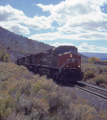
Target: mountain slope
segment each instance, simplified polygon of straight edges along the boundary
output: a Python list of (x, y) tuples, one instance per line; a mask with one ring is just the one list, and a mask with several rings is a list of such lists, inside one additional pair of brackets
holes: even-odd
[(0, 49), (4, 49), (10, 54), (14, 55), (16, 57), (24, 55), (30, 53), (35, 53), (42, 52), (49, 49), (53, 48), (52, 46), (45, 44), (41, 42), (35, 41), (22, 36), (18, 35), (7, 30), (1, 27), (0, 28)]
[(89, 57), (86, 56), (80, 53), (78, 54), (82, 56), (81, 57), (82, 62), (88, 62)]

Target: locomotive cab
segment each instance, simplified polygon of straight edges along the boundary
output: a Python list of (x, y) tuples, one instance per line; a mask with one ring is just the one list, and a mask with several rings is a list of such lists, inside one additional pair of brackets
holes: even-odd
[(61, 79), (61, 80), (65, 81), (63, 80), (71, 81), (75, 81), (79, 80), (83, 78), (83, 73), (81, 71), (81, 57), (78, 53), (78, 51), (76, 47), (74, 46), (60, 46), (54, 49), (53, 50), (53, 55), (56, 56), (57, 60), (57, 66), (59, 71), (59, 75)]

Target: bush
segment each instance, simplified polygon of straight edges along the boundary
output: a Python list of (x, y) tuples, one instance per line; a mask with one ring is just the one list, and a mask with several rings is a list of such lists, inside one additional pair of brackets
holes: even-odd
[(104, 70), (100, 67), (98, 67), (98, 74), (100, 74), (104, 72)]
[(5, 52), (7, 51), (3, 50), (0, 49), (0, 61), (2, 61), (6, 62), (10, 61), (10, 55)]
[(104, 111), (100, 110), (97, 118), (99, 119), (97, 120), (107, 120), (107, 111)]
[(85, 73), (84, 74), (84, 80), (90, 79), (94, 77), (95, 75), (94, 76), (94, 71), (90, 70)]
[[(61, 87), (56, 84), (51, 80), (53, 79), (47, 79), (46, 76), (32, 75), (29, 76), (29, 72), (25, 67), (21, 66), (20, 67), (12, 63), (2, 63), (1, 61), (0, 66), (0, 115), (0, 119), (5, 120), (3, 119), (12, 120), (34, 120), (32, 119), (39, 120), (77, 120), (96, 119), (96, 110), (92, 107), (84, 100), (80, 100), (76, 97), (76, 93), (67, 87)], [(92, 70), (91, 71), (87, 71), (87, 74), (85, 76), (87, 79), (92, 77)], [(105, 112), (103, 117), (103, 112), (102, 111), (100, 118), (106, 118), (106, 114)], [(105, 74), (104, 78), (106, 78), (106, 83), (107, 81), (107, 74)]]
[(8, 96), (7, 98), (3, 98), (1, 99), (0, 97), (0, 114), (1, 118), (5, 118), (6, 117), (11, 113), (14, 106), (13, 103), (13, 99), (12, 98)]
[(98, 85), (105, 82), (105, 79), (103, 75), (100, 75), (96, 77), (95, 76), (94, 80), (96, 83), (96, 85)]
[(71, 115), (73, 115), (73, 119), (76, 120), (94, 120), (95, 119), (96, 111), (94, 108), (87, 105), (77, 104), (78, 105), (73, 105), (71, 104), (70, 108), (72, 113), (73, 110), (73, 114)]

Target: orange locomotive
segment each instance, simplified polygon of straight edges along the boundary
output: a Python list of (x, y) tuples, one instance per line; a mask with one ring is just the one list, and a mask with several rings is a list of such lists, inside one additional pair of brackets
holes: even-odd
[(52, 76), (54, 78), (58, 78), (59, 80), (66, 81), (74, 81), (72, 82), (80, 80), (83, 78), (83, 73), (81, 71), (81, 57), (78, 53), (78, 51), (76, 47), (74, 46), (59, 46), (59, 47), (51, 49), (45, 52), (43, 52), (36, 54), (32, 54), (28, 56), (21, 58), (17, 60), (17, 64), (26, 66), (29, 69), (34, 72), (41, 73), (39, 74), (44, 74)]

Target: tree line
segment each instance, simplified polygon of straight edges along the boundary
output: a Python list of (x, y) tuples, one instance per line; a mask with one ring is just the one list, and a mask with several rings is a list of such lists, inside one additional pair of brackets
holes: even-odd
[(103, 63), (101, 62), (106, 63), (107, 63), (107, 60), (101, 61), (101, 59), (96, 57), (92, 57), (88, 59), (88, 61), (90, 64), (99, 63)]

